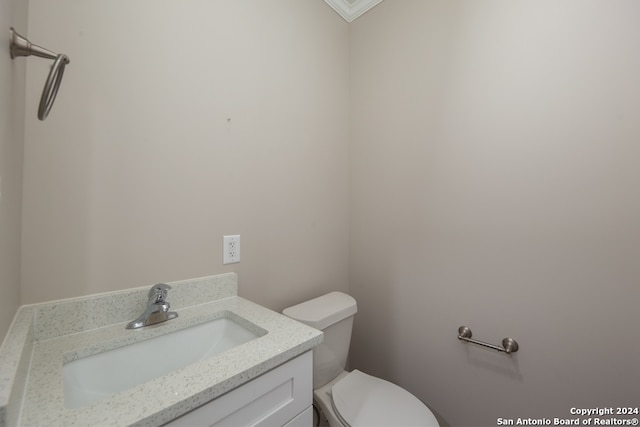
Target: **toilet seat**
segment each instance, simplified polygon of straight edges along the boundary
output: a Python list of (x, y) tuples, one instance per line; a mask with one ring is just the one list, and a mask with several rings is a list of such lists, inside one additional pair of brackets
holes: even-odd
[(348, 427), (397, 426), (439, 426), (435, 417), (423, 403), (409, 392), (394, 384), (376, 377), (371, 376), (355, 369), (332, 386), (332, 405), (335, 413), (343, 424)]

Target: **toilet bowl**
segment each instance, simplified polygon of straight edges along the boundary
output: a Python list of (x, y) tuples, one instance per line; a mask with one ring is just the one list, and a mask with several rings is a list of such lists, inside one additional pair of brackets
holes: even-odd
[(412, 394), (395, 384), (357, 370), (350, 372), (345, 370), (351, 335), (353, 318), (357, 311), (356, 301), (349, 295), (339, 292), (333, 292), (282, 310), (283, 314), (324, 332), (324, 341), (313, 350), (314, 368), (313, 374), (314, 400), (331, 427), (418, 426), (439, 426), (435, 417), (428, 407)]

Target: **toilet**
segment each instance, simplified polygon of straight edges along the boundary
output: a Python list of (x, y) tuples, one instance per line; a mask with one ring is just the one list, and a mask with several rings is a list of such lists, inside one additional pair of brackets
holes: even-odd
[(358, 312), (355, 298), (341, 292), (332, 292), (327, 294), (285, 309), (283, 314), (324, 332), (324, 341), (313, 350), (313, 376), (314, 400), (332, 427), (440, 426), (435, 417), (425, 404), (406, 390), (392, 383), (357, 370), (349, 372), (345, 371), (351, 336), (354, 315)]

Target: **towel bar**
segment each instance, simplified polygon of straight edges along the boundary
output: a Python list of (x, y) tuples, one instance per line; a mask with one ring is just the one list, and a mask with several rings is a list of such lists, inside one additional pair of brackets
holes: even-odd
[(519, 351), (519, 347), (518, 343), (514, 339), (506, 337), (502, 341), (502, 346), (495, 345), (478, 340), (472, 339), (472, 333), (471, 329), (465, 326), (460, 326), (458, 330), (458, 339), (461, 340), (493, 349), (504, 353), (509, 354)]

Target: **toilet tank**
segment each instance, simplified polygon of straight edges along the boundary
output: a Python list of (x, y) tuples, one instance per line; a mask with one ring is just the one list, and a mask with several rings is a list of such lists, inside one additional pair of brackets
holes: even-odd
[(322, 331), (324, 335), (323, 342), (314, 348), (313, 353), (314, 370), (313, 374), (314, 390), (328, 383), (345, 370), (350, 343), (353, 321), (353, 317), (357, 311), (357, 306), (354, 298), (342, 292), (332, 292), (324, 295), (285, 309), (282, 314)]

